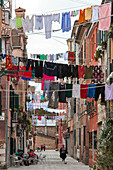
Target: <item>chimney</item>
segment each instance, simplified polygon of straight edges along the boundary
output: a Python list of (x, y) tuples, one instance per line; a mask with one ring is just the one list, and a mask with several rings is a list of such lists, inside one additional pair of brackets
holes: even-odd
[(25, 18), (25, 14), (26, 10), (20, 7), (16, 9), (15, 8), (16, 17), (21, 17)]

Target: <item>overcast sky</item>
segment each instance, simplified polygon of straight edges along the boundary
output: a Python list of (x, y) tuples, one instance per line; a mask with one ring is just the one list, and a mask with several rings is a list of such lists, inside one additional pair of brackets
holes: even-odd
[[(13, 17), (15, 16), (14, 9), (19, 7), (27, 9), (26, 10), (26, 15), (29, 15), (30, 17), (34, 14), (50, 14), (66, 12), (71, 11), (78, 9), (82, 9), (86, 7), (88, 7), (92, 5), (100, 5), (102, 0), (30, 0), (12, 0), (13, 2)], [(44, 29), (40, 31), (35, 31), (36, 34), (32, 34), (28, 36), (28, 41), (27, 50), (29, 55), (30, 53), (37, 54), (53, 54), (66, 52), (68, 48), (67, 47), (66, 39), (70, 38), (71, 34), (71, 31), (62, 33), (62, 31), (57, 31), (59, 32), (52, 33), (52, 38), (50, 39), (45, 39), (45, 34), (44, 36), (45, 31)], [(61, 24), (55, 23), (52, 24), (52, 29), (61, 28)], [(71, 16), (71, 23), (72, 27), (75, 19), (74, 17), (72, 18)], [(43, 35), (38, 33), (41, 32), (43, 33)]]

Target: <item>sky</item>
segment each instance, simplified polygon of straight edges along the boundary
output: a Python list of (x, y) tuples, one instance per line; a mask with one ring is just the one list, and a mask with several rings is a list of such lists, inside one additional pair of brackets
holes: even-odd
[[(26, 17), (28, 14), (30, 18), (32, 15), (45, 14), (52, 14), (61, 12), (60, 13), (60, 18), (62, 13), (63, 12), (67, 12), (79, 9), (83, 9), (92, 5), (100, 5), (102, 0), (42, 0), (31, 0), (33, 1), (27, 0), (12, 0), (13, 4), (12, 6), (13, 8), (13, 17), (15, 17), (15, 14), (14, 9), (19, 7), (27, 9), (26, 10)], [(45, 31), (44, 29), (40, 31), (36, 31), (36, 30), (28, 35), (28, 41), (27, 48), (28, 56), (31, 54), (52, 54), (63, 53), (67, 51), (68, 49), (67, 43), (66, 40), (71, 37), (71, 31), (62, 33), (62, 31), (52, 32), (52, 36), (51, 39), (45, 39)], [(55, 21), (52, 25), (52, 30), (59, 29), (61, 28), (61, 21), (60, 24), (56, 22)], [(73, 26), (75, 19), (74, 17), (71, 17), (71, 26)]]

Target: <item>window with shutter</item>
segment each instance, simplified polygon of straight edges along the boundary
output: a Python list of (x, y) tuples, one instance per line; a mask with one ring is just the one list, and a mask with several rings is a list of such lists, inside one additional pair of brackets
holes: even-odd
[(91, 150), (92, 146), (92, 132), (89, 132), (89, 147)]

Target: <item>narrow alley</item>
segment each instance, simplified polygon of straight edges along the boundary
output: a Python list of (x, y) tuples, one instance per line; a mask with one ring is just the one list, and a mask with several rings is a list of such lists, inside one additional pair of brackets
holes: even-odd
[(66, 160), (67, 164), (64, 164), (61, 159), (59, 155), (59, 151), (50, 150), (46, 150), (44, 153), (44, 151), (41, 153), (46, 155), (46, 159), (36, 165), (24, 166), (18, 167), (20, 168), (14, 167), (9, 168), (9, 170), (18, 170), (16, 169), (29, 170), (27, 169), (31, 170), (33, 169), (34, 170), (70, 170), (68, 169), (73, 170), (89, 170), (89, 166), (87, 166), (68, 156), (67, 156)]

